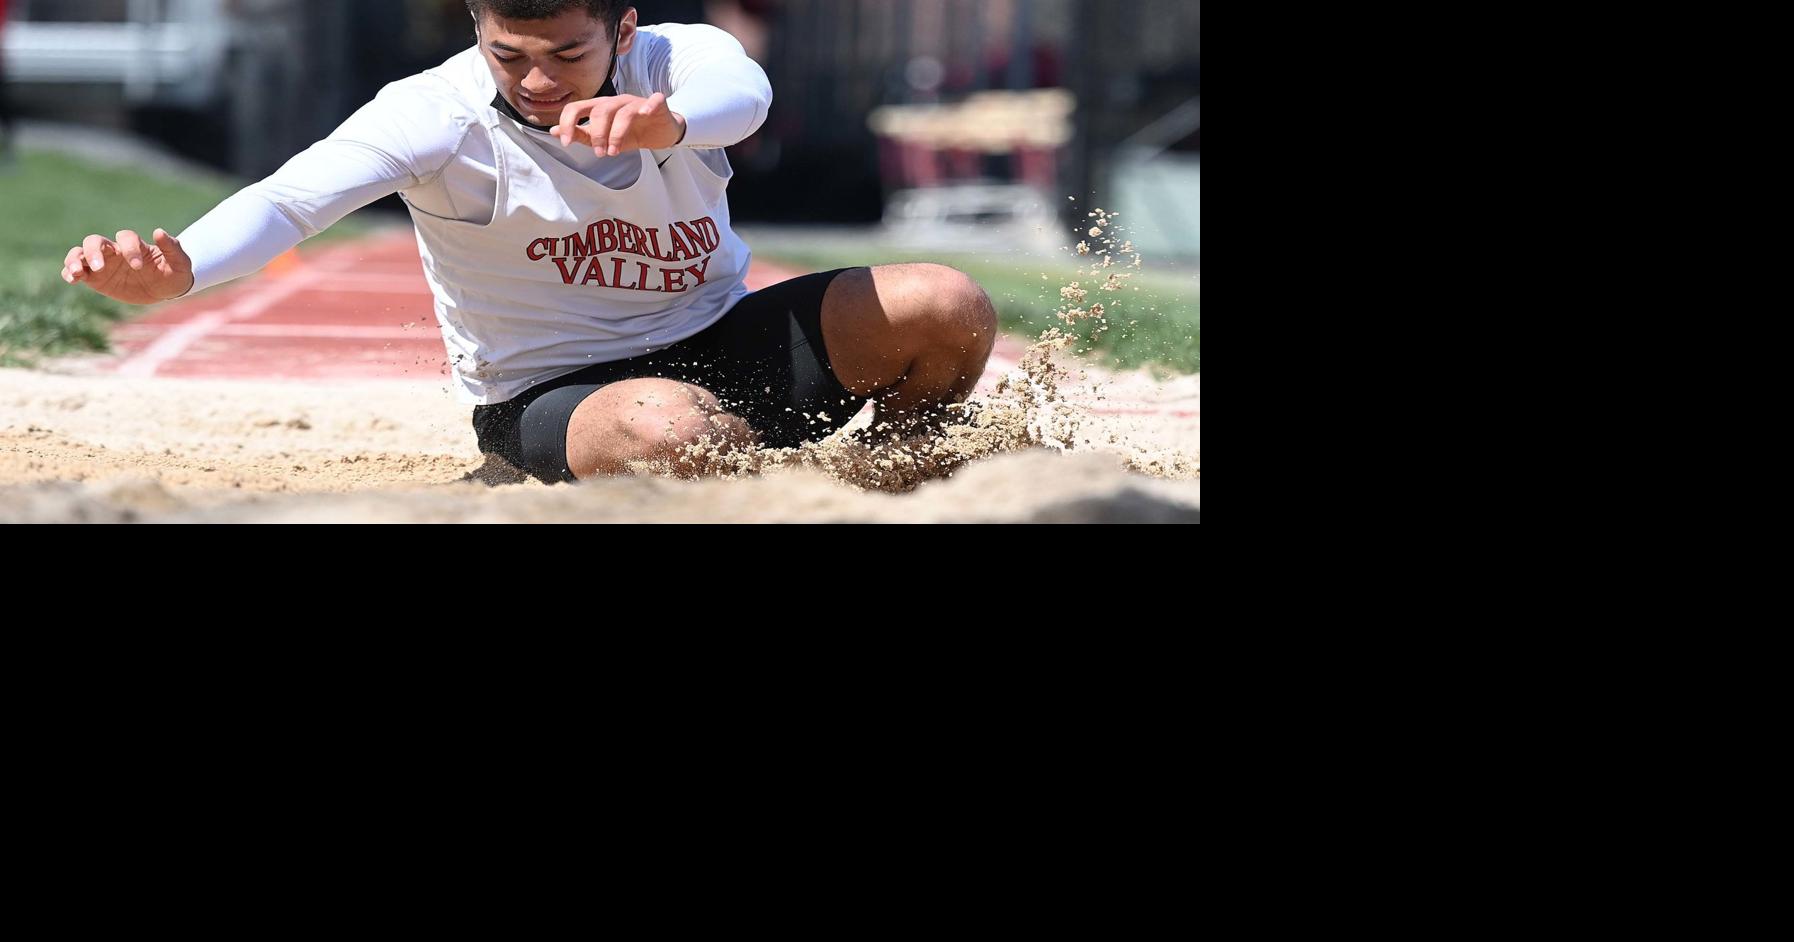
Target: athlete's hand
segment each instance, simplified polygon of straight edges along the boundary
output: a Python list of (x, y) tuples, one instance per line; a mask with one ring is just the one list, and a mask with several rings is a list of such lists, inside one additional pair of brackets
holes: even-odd
[(149, 244), (145, 243), (136, 232), (128, 230), (118, 232), (115, 240), (92, 234), (66, 254), (62, 278), (70, 285), (83, 283), (96, 292), (130, 304), (150, 304), (183, 296), (194, 286), (193, 263), (176, 238), (164, 230), (156, 229)]
[[(592, 147), (597, 155), (614, 157), (631, 151), (665, 149), (677, 146), (685, 136), (686, 126), (684, 118), (668, 109), (665, 95), (657, 92), (647, 99), (626, 95), (575, 102), (564, 108), (558, 125), (550, 130), (568, 147), (576, 143)], [(581, 118), (589, 118), (589, 123), (580, 124)]]

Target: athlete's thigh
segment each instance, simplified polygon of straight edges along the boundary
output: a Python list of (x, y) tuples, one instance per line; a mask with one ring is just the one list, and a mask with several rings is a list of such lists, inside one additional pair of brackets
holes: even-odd
[(746, 420), (767, 447), (793, 447), (804, 441), (824, 438), (848, 423), (867, 401), (844, 388), (835, 375), (821, 331), (822, 303), (831, 283), (848, 269), (806, 275), (760, 290), (742, 300), (719, 322), (687, 342), (692, 349), (706, 355), (706, 363), (715, 365), (693, 380), (716, 393), (722, 407)]

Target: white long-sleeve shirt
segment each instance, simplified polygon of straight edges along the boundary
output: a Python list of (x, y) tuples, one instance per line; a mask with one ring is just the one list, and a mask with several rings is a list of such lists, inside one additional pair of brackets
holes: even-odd
[[(325, 139), (295, 157), (273, 175), (234, 194), (178, 236), (195, 265), (195, 292), (256, 272), (283, 253), (367, 204), (399, 191), (414, 208), (444, 219), (481, 223), (493, 219), (498, 176), (491, 138), (482, 132), (478, 109), (488, 102), (470, 102), (438, 82), (415, 76), (389, 85)], [(727, 162), (720, 149), (750, 137), (765, 122), (773, 94), (764, 72), (729, 34), (708, 25), (661, 24), (639, 28), (632, 50), (619, 57), (615, 80), (618, 93), (646, 97), (658, 91), (668, 96), (669, 109), (685, 118), (687, 129), (679, 148), (699, 150), (698, 159), (722, 176)], [(627, 188), (638, 178), (642, 164), (636, 152), (612, 158), (596, 156), (589, 146), (560, 147), (557, 140), (549, 153), (585, 177), (615, 189)]]

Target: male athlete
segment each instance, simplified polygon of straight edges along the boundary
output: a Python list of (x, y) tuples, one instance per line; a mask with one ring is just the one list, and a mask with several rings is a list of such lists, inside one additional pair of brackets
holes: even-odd
[[(752, 135), (766, 119), (772, 96), (765, 74), (727, 33), (705, 25), (637, 25), (637, 11), (620, 0), (468, 0), (478, 44), (435, 68), (390, 85), (338, 129), (263, 181), (233, 196), (182, 233), (91, 235), (67, 254), (63, 279), (135, 305), (170, 300), (246, 275), (365, 204), (396, 191), (409, 207), (460, 401), (471, 404), (479, 447), (545, 481), (562, 482), (629, 471), (631, 461), (678, 462), (689, 445), (707, 440), (721, 452), (752, 445), (788, 447), (836, 432), (873, 398), (878, 422), (900, 429), (939, 419), (940, 408), (972, 393), (994, 344), (997, 317), (986, 294), (962, 272), (927, 263), (813, 273), (751, 294), (744, 285), (751, 253), (731, 227), (726, 191), (732, 172), (722, 149)], [(674, 468), (704, 474), (702, 458)]]

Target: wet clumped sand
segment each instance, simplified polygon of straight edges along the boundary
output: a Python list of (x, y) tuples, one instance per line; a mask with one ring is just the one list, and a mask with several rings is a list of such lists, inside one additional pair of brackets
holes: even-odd
[(1106, 331), (1109, 306), (1142, 263), (1130, 243), (1117, 242), (1115, 217), (1098, 210), (1073, 253), (1086, 265), (1061, 291), (1057, 320), (993, 386), (935, 416), (925, 434), (872, 427), (870, 407), (838, 435), (797, 448), (740, 451), (697, 446), (663, 467), (637, 466), (635, 475), (554, 487), (530, 480), (495, 457), (478, 454), (465, 408), (443, 386), (415, 382), (281, 383), (126, 378), (94, 372), (80, 360), (61, 361), (49, 371), (0, 370), (0, 523), (61, 522), (1200, 522), (1199, 428), (1158, 415), (1103, 415), (1098, 407), (1115, 396), (1178, 404), (1199, 402), (1199, 376), (1153, 379), (1144, 373), (1112, 374), (1082, 363), (1072, 328), (1087, 323)]

